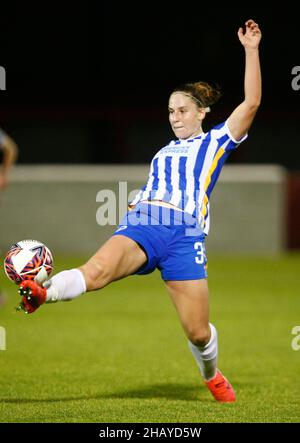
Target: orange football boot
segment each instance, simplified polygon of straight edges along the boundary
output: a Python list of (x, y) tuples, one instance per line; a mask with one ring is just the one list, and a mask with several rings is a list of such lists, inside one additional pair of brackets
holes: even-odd
[(232, 386), (227, 379), (223, 376), (221, 372), (217, 369), (217, 370), (216, 374), (214, 378), (208, 381), (205, 380), (205, 383), (215, 399), (216, 400), (220, 402), (227, 402), (227, 403), (236, 401), (235, 393)]
[(24, 310), (26, 314), (31, 314), (43, 304), (45, 303), (46, 299), (46, 289), (38, 284), (32, 280), (24, 280), (19, 286), (19, 293), (22, 298), (22, 300), (17, 309), (18, 310)]

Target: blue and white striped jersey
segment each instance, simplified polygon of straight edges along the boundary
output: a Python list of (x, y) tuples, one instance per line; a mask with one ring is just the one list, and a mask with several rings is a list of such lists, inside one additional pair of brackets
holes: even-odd
[(209, 132), (201, 134), (195, 138), (174, 140), (160, 150), (152, 160), (147, 183), (138, 193), (130, 205), (134, 205), (143, 200), (161, 200), (169, 203), (196, 217), (206, 235), (209, 231), (210, 218), (209, 213), (209, 198), (221, 171), (222, 167), (230, 152), (246, 139), (247, 135), (238, 141), (233, 138), (230, 132), (226, 121), (212, 128)]

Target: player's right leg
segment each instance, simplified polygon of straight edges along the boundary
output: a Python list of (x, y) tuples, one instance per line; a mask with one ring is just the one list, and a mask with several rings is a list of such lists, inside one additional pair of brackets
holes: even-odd
[(39, 306), (45, 302), (53, 302), (57, 301), (70, 300), (85, 292), (100, 289), (112, 282), (125, 277), (134, 273), (147, 261), (147, 256), (143, 249), (132, 239), (122, 235), (115, 235), (108, 240), (84, 265), (78, 268), (60, 272), (44, 283), (45, 288), (40, 286), (36, 283), (31, 281), (25, 281), (20, 284), (20, 294), (22, 297), (22, 307), (26, 312), (31, 313), (35, 311)]
[(218, 351), (217, 336), (217, 332), (215, 328), (209, 321), (209, 301), (207, 279), (199, 279), (197, 280), (189, 280), (165, 281), (166, 285), (178, 314), (181, 323), (188, 339), (189, 347), (194, 357), (202, 375), (206, 385), (209, 389), (216, 400), (220, 402), (235, 402), (235, 393), (230, 383), (217, 368), (217, 357)]

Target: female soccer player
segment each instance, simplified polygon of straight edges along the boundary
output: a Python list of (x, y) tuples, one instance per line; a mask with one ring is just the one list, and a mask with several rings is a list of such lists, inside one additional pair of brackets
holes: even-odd
[(209, 197), (219, 175), (223, 164), (230, 152), (245, 139), (261, 101), (261, 79), (259, 57), (260, 29), (252, 19), (245, 22), (245, 31), (239, 27), (238, 37), (245, 50), (245, 96), (243, 102), (236, 108), (225, 122), (204, 133), (202, 129), (202, 122), (209, 107), (217, 101), (219, 93), (206, 83), (200, 82), (185, 85), (173, 91), (169, 99), (169, 121), (177, 138), (159, 151), (152, 160), (148, 182), (131, 203), (131, 208), (111, 238), (80, 268), (60, 272), (41, 286), (27, 280), (20, 285), (23, 307), (29, 313), (34, 312), (44, 302), (72, 299), (85, 292), (100, 289), (112, 282), (133, 274), (146, 274), (158, 268), (174, 303), (194, 357), (206, 384), (216, 400), (222, 402), (235, 402), (235, 394), (231, 385), (217, 368), (217, 331), (209, 321), (209, 305), (204, 240), (209, 228)]

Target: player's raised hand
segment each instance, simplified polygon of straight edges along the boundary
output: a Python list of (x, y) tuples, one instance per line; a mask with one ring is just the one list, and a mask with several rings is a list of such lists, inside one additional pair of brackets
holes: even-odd
[(24, 310), (28, 314), (32, 313), (46, 301), (46, 289), (41, 286), (35, 282), (31, 280), (24, 280), (19, 286), (19, 293), (22, 298), (21, 302), (17, 308), (17, 310)]
[(261, 32), (257, 23), (254, 22), (254, 20), (250, 19), (246, 21), (245, 26), (245, 33), (242, 27), (239, 28), (238, 32), (238, 36), (240, 41), (245, 48), (250, 48), (254, 49), (258, 48), (261, 38)]

